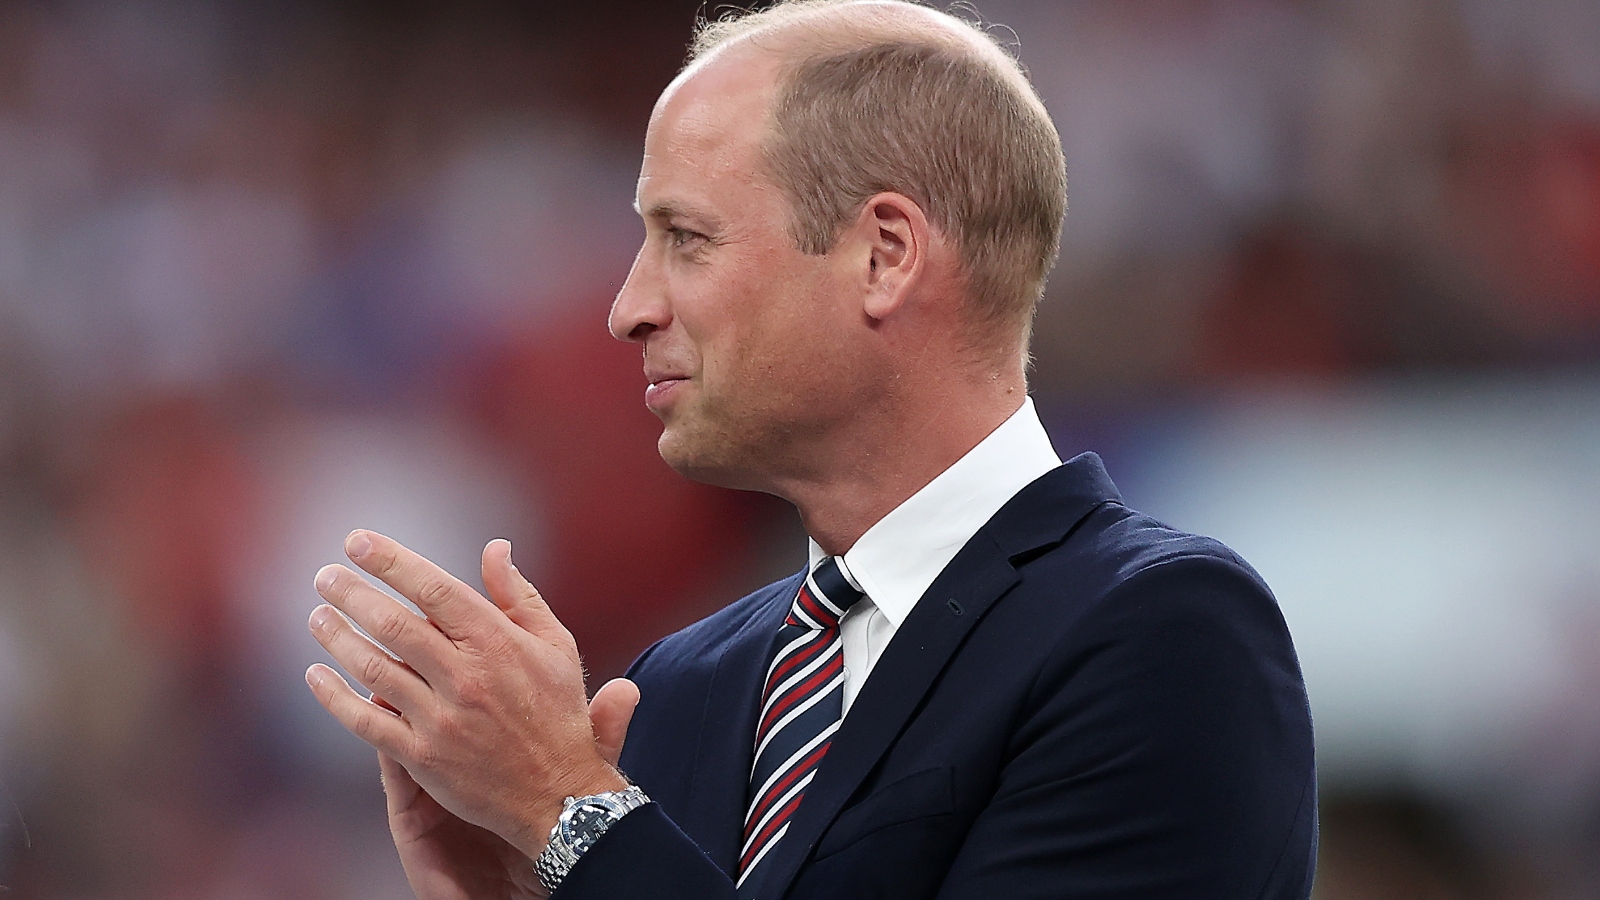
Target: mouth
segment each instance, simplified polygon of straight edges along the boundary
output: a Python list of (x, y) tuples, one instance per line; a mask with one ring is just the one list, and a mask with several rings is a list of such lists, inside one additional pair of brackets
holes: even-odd
[(682, 385), (689, 381), (689, 377), (672, 375), (652, 375), (648, 386), (645, 392), (645, 404), (652, 412), (661, 412)]

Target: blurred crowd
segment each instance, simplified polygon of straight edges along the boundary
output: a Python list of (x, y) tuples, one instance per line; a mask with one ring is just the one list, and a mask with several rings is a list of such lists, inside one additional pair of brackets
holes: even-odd
[[(4, 0), (0, 24), (0, 892), (21, 898), (379, 898), (405, 896), (369, 751), (322, 714), (300, 677), (321, 652), (306, 632), (312, 577), (354, 526), (384, 530), (473, 582), (483, 543), (502, 536), (577, 637), (595, 682), (620, 672), (651, 640), (800, 565), (804, 536), (782, 503), (683, 482), (658, 459), (636, 351), (605, 333), (604, 315), (643, 232), (629, 206), (649, 105), (676, 70), (700, 4), (686, 0), (416, 3), (213, 0)], [(1071, 186), (1064, 249), (1037, 326), (1035, 390), (1060, 451), (1101, 450), (1134, 502), (1237, 543), (1277, 587), (1304, 657), (1325, 755), (1323, 898), (1578, 898), (1600, 893), (1600, 714), (1600, 551), (1588, 512), (1600, 503), (1600, 8), (1590, 0), (985, 0), (977, 8), (1018, 51), (1062, 129)], [(1512, 719), (1471, 691), (1455, 720), (1521, 723), (1541, 742), (1439, 726), (1456, 753), (1397, 753), (1364, 711), (1407, 684), (1351, 681), (1386, 651), (1417, 660), (1431, 644), (1381, 641), (1335, 615), (1354, 593), (1380, 614), (1425, 602), (1458, 617), (1460, 590), (1440, 570), (1497, 552), (1462, 539), (1544, 517), (1551, 585), (1505, 576), (1469, 608), (1537, 616), (1558, 592), (1567, 660), (1501, 703), (1540, 713)], [(1431, 527), (1355, 553), (1331, 575), (1257, 540), (1304, 486), (1317, 503), (1376, 504), (1429, 484)], [(1281, 464), (1283, 491), (1238, 505), (1242, 453), (1253, 471)], [(1512, 771), (1529, 758), (1540, 777), (1503, 775), (1504, 795), (1460, 789), (1465, 773)], [(1470, 685), (1475, 656), (1427, 656), (1442, 680)], [(1382, 491), (1349, 489), (1352, 452)], [(1385, 552), (1431, 564), (1387, 569)]]

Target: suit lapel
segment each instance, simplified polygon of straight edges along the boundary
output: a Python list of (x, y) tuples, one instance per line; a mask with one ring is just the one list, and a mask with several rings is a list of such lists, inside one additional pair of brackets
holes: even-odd
[[(946, 665), (981, 618), (1021, 577), (1011, 560), (1064, 539), (1096, 506), (1119, 497), (1095, 454), (1084, 454), (1042, 476), (1012, 499), (968, 542), (928, 589), (899, 628), (852, 705), (783, 839), (778, 843), (759, 894), (764, 898), (782, 898), (820, 837), (905, 728)], [(745, 748), (746, 772), (752, 748)]]
[(680, 825), (724, 872), (734, 875), (742, 838), (742, 828), (748, 802), (748, 782), (753, 760), (755, 728), (766, 669), (773, 652), (773, 643), (802, 577), (797, 575), (775, 586), (776, 594), (736, 632), (723, 648), (710, 681), (694, 763), (691, 793)]

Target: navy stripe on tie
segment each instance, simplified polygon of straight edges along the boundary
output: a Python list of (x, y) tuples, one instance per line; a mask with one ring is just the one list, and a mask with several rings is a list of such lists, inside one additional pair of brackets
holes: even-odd
[(738, 894), (744, 900), (753, 899), (760, 885), (761, 864), (786, 833), (790, 821), (827, 752), (841, 717), (844, 679), (839, 620), (863, 594), (845, 576), (836, 557), (829, 557), (821, 562), (797, 594), (779, 634), (779, 648), (769, 668), (756, 733), (755, 756), (750, 779), (751, 792), (739, 862)]

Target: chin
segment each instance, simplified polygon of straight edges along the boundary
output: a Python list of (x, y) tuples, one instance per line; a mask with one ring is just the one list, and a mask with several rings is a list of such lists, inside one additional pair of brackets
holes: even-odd
[(742, 490), (761, 490), (748, 466), (738, 465), (732, 455), (727, 453), (725, 447), (708, 446), (712, 442), (703, 436), (678, 435), (669, 427), (658, 440), (658, 452), (669, 467), (688, 479), (714, 486)]

